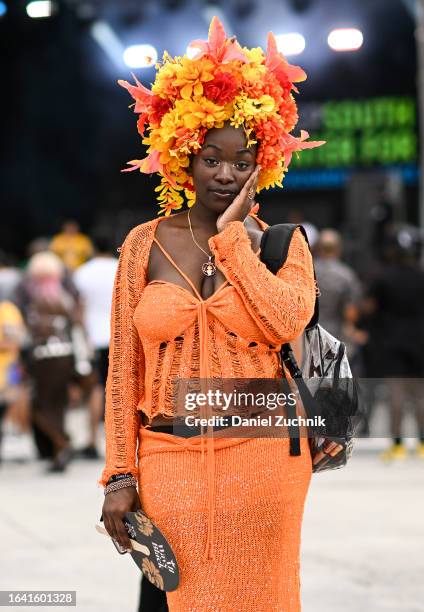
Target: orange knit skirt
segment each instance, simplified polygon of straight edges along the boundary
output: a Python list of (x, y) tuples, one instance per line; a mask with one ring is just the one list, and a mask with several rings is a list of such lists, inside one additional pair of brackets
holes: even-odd
[(169, 612), (297, 612), (301, 611), (300, 594), (300, 548), (301, 526), (305, 500), (312, 474), (311, 458), (307, 438), (300, 438), (301, 456), (289, 456), (289, 438), (214, 439), (213, 558), (204, 558), (207, 535), (208, 513), (208, 488), (205, 465), (201, 459), (201, 446), (197, 438), (186, 439), (141, 427), (139, 434), (139, 489), (142, 508), (164, 534), (174, 550), (180, 569), (180, 584), (175, 591), (167, 593)]

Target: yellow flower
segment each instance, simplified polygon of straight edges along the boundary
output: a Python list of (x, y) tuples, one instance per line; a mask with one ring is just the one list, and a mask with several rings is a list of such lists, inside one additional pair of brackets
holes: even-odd
[(284, 166), (281, 160), (277, 168), (262, 168), (259, 176), (258, 187), (258, 191), (261, 191), (263, 189), (268, 189), (272, 187), (283, 187), (283, 181), (285, 174), (287, 170)]
[(252, 116), (258, 118), (261, 116), (269, 114), (274, 110), (275, 106), (275, 100), (269, 95), (265, 94), (258, 99), (247, 99), (244, 109), (247, 116)]
[(161, 138), (165, 141), (167, 141), (177, 136), (177, 128), (181, 125), (177, 107), (175, 107), (163, 116), (160, 127), (158, 130)]
[(254, 137), (254, 127), (253, 122), (247, 121), (244, 124), (244, 129), (247, 141), (246, 143), (246, 147), (248, 148), (253, 145), (257, 143), (257, 141)]
[(151, 88), (153, 92), (164, 97), (172, 96), (176, 96), (175, 79), (178, 67), (176, 63), (172, 63), (167, 60), (157, 73), (155, 81)]
[(195, 191), (189, 190), (190, 189), (185, 189), (185, 191), (184, 191), (187, 202), (188, 209), (189, 208), (190, 208), (194, 205), (196, 200), (196, 196)]
[(201, 83), (213, 80), (214, 76), (212, 73), (214, 65), (211, 61), (206, 59), (195, 61), (185, 57), (181, 59), (181, 63), (177, 68), (176, 78), (173, 85), (180, 89), (180, 94), (183, 99), (190, 100), (194, 94), (194, 96), (201, 96), (203, 92), (203, 87)]
[[(247, 47), (243, 47), (243, 52), (246, 56), (248, 59), (250, 63), (261, 64), (265, 58), (265, 55), (263, 51), (260, 47), (249, 49)], [(248, 64), (244, 65), (248, 67)]]
[(205, 98), (201, 98), (197, 101), (189, 101), (185, 102), (185, 111), (183, 115), (183, 119), (185, 127), (192, 130), (195, 130), (202, 126), (208, 129), (215, 127), (223, 127), (225, 121), (227, 117), (227, 113), (224, 107), (215, 104), (211, 101)]
[[(168, 171), (174, 174), (178, 174), (181, 170), (181, 169), (189, 166), (189, 160), (188, 156), (184, 155), (180, 155), (177, 151), (174, 156), (170, 156), (167, 166)], [(175, 151), (171, 151), (172, 155)]]
[(234, 106), (234, 115), (231, 119), (231, 125), (237, 127), (250, 120), (256, 121), (267, 118), (275, 111), (275, 100), (270, 95), (264, 94), (259, 99), (248, 98), (246, 94), (241, 94), (235, 99)]
[(169, 184), (168, 180), (164, 176), (161, 180), (161, 184), (154, 190), (160, 192), (158, 199), (159, 204), (160, 208), (158, 214), (165, 214), (165, 216), (169, 216), (173, 210), (177, 210), (181, 208), (184, 201), (182, 197), (178, 192), (182, 187), (175, 188)]
[(149, 146), (148, 152), (151, 152), (151, 150), (156, 150), (162, 152), (168, 151), (170, 144), (168, 141), (169, 139), (158, 129), (151, 131), (148, 137), (143, 139), (143, 144)]
[(266, 72), (265, 66), (261, 65), (259, 66), (255, 64), (244, 64), (241, 69), (241, 73), (245, 81), (252, 83), (256, 83), (260, 80), (260, 76)]

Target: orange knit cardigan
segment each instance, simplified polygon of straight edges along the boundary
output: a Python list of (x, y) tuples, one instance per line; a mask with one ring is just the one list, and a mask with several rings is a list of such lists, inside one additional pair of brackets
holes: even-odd
[[(99, 483), (104, 486), (113, 474), (130, 472), (138, 478), (137, 445), (141, 410), (151, 419), (158, 414), (172, 416), (172, 407), (167, 389), (175, 375), (184, 378), (218, 376), (225, 378), (276, 378), (280, 372), (278, 353), (282, 343), (291, 341), (300, 335), (312, 316), (315, 302), (315, 287), (312, 258), (306, 242), (299, 229), (294, 232), (286, 261), (275, 276), (271, 273), (252, 250), (249, 236), (243, 223), (239, 221), (230, 222), (224, 230), (209, 238), (209, 246), (217, 266), (227, 279), (225, 288), (221, 287), (209, 298), (204, 300), (173, 284), (161, 294), (155, 291), (157, 308), (143, 312), (143, 293), (157, 282), (148, 283), (147, 274), (149, 256), (157, 225), (166, 218), (157, 218), (136, 227), (129, 233), (121, 249), (113, 294), (108, 378), (106, 388), (106, 463)], [(170, 337), (168, 342), (160, 342), (153, 330), (158, 321), (164, 324), (161, 308), (171, 308), (173, 294), (185, 301), (186, 319), (176, 338)], [(146, 317), (151, 319), (153, 332), (147, 332)], [(175, 324), (169, 316), (170, 334), (175, 333)], [(173, 319), (178, 320), (178, 309), (176, 304)]]

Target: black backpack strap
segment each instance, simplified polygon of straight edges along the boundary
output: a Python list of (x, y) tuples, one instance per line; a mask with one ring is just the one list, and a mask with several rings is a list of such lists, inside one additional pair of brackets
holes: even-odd
[[(273, 274), (276, 274), (286, 261), (290, 244), (294, 231), (299, 227), (309, 247), (309, 241), (304, 227), (300, 225), (286, 223), (288, 224), (279, 224), (268, 227), (263, 233), (260, 246), (261, 248), (261, 260)], [(284, 366), (288, 367), (290, 374), (295, 378), (300, 392), (305, 390), (302, 388), (306, 386), (302, 378), (302, 374), (296, 363), (290, 344), (283, 344), (281, 352), (282, 365), (284, 373)], [(300, 441), (300, 432), (298, 427), (289, 427), (290, 445), (290, 456), (301, 456)], [(318, 296), (316, 296), (313, 316), (305, 329), (312, 327), (318, 323), (319, 315), (319, 309)], [(294, 407), (287, 408), (287, 415), (291, 420), (297, 416)], [(314, 278), (316, 282), (315, 268), (314, 270)]]
[[(260, 246), (261, 250), (260, 255), (261, 260), (274, 275), (283, 266), (286, 261), (290, 244), (294, 231), (299, 227), (308, 245), (309, 243), (306, 231), (302, 225), (288, 223), (286, 224), (278, 224), (268, 227), (263, 233)], [(319, 319), (319, 303), (318, 296), (316, 296), (313, 316), (305, 328), (308, 329), (316, 325)], [(316, 275), (314, 270), (314, 279), (316, 285)]]

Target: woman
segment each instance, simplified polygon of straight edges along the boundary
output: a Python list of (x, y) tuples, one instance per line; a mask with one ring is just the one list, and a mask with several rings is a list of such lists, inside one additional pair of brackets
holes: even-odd
[[(213, 18), (208, 41), (194, 41), (197, 53), (194, 59), (165, 57), (152, 91), (123, 82), (135, 99), (140, 133), (147, 122), (150, 131), (144, 142), (150, 145), (148, 159), (130, 163), (144, 172), (158, 171), (162, 177), (159, 200), (165, 216), (133, 228), (122, 247), (113, 296), (111, 345), (106, 404), (106, 464), (100, 483), (107, 485), (103, 513), (107, 533), (128, 549), (130, 544), (121, 520), (125, 512), (141, 507), (168, 538), (180, 565), (180, 587), (166, 595), (170, 611), (236, 611), (282, 610), (289, 612), (300, 610), (299, 559), (301, 517), (311, 474), (311, 461), (307, 438), (300, 439), (301, 456), (290, 456), (288, 438), (229, 438), (218, 434), (183, 438), (172, 434), (173, 382), (178, 379), (279, 378), (282, 374), (278, 355), (281, 344), (298, 337), (312, 316), (315, 298), (312, 258), (299, 229), (294, 232), (286, 263), (274, 277), (259, 260), (260, 240), (266, 225), (252, 212), (255, 190), (280, 183), (292, 152), (319, 143), (306, 143), (287, 134), (296, 121), (295, 105), (289, 90), (306, 75), (301, 70), (287, 64), (270, 34), (267, 56), (260, 49), (242, 49), (234, 39), (227, 39), (219, 21)], [(169, 216), (170, 212), (182, 206), (181, 190), (189, 200), (189, 210)]]
[(26, 364), (31, 381), (32, 409), (31, 418), (37, 443), (42, 457), (51, 457), (52, 460), (48, 468), (48, 472), (64, 472), (71, 457), (71, 449), (69, 439), (64, 430), (65, 411), (68, 399), (67, 390), (74, 371), (73, 349), (71, 331), (75, 315), (75, 299), (63, 288), (62, 279), (64, 270), (62, 262), (56, 255), (50, 252), (41, 252), (32, 256), (29, 261), (26, 277), (18, 291), (19, 300), (30, 337), (28, 346), (25, 352)]
[(363, 313), (368, 316), (371, 323), (368, 346), (365, 347), (368, 368), (372, 362), (370, 356), (378, 356), (374, 363), (372, 376), (385, 380), (387, 390), (392, 444), (381, 455), (382, 461), (406, 460), (408, 452), (402, 437), (402, 424), (409, 402), (413, 409), (417, 428), (418, 440), (415, 453), (418, 458), (424, 459), (424, 406), (422, 381), (424, 373), (424, 360), (422, 348), (424, 340), (424, 319), (422, 305), (424, 297), (424, 273), (420, 264), (421, 238), (419, 229), (408, 225), (393, 228), (391, 232), (387, 233), (384, 254), (384, 264), (370, 284), (363, 305)]

